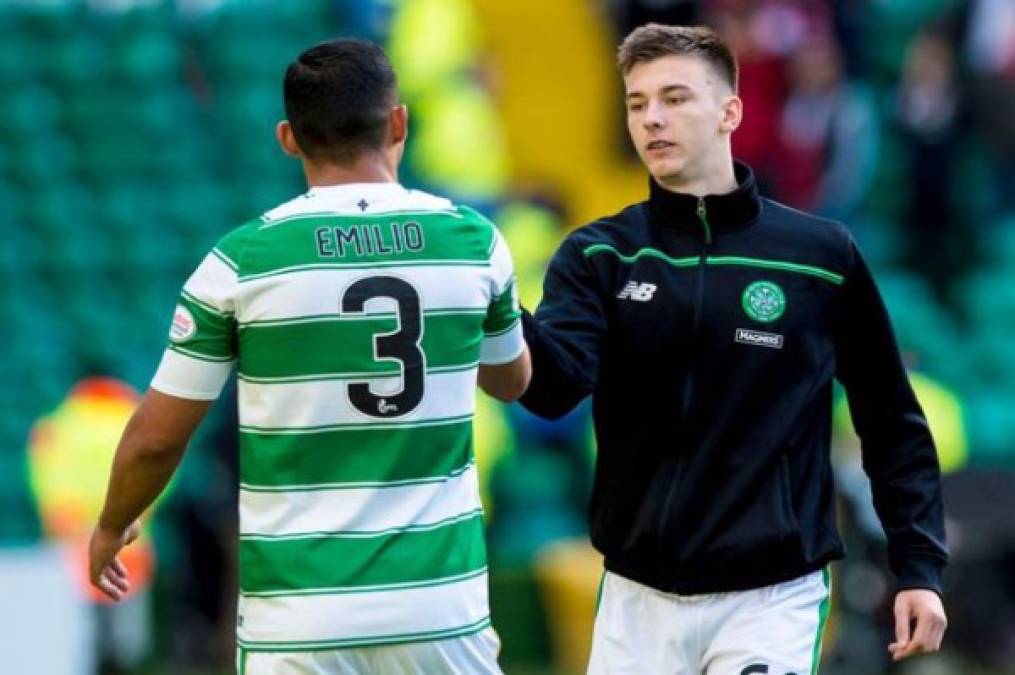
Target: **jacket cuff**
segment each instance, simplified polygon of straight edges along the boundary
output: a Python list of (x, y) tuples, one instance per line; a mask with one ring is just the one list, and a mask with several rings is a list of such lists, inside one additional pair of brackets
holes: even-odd
[(897, 581), (897, 591), (912, 589), (928, 589), (942, 596), (943, 582), (943, 570), (947, 562), (939, 557), (920, 554), (910, 554), (900, 560), (893, 566)]

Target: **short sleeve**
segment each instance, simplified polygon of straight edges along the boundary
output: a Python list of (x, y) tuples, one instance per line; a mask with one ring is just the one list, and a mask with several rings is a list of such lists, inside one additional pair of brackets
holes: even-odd
[(159, 367), (151, 383), (152, 388), (170, 395), (195, 400), (212, 400), (217, 398), (228, 378), (237, 355), (235, 304), (238, 283), (237, 264), (217, 248), (209, 253), (184, 285), (174, 312), (169, 332), (169, 342)]
[(521, 314), (516, 287), (512, 258), (506, 242), (495, 228), (490, 259), (491, 283), (491, 299), (483, 325), (484, 337), (481, 348), (480, 362), (487, 365), (503, 364), (515, 360), (524, 350), (524, 343), (520, 319)]

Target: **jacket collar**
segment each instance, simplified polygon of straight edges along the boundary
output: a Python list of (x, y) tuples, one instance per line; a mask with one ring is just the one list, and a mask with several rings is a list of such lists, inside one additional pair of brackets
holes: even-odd
[(699, 208), (704, 205), (704, 215), (712, 234), (741, 229), (753, 223), (761, 211), (761, 201), (753, 172), (748, 165), (735, 160), (734, 171), (738, 186), (732, 192), (718, 195), (711, 194), (700, 198), (694, 195), (670, 191), (659, 185), (655, 179), (650, 177), (650, 188), (649, 207), (655, 221), (665, 226), (686, 234), (702, 235), (705, 231)]

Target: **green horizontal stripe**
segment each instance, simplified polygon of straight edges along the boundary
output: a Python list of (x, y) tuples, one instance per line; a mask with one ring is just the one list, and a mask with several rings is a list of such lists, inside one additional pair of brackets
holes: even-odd
[(485, 332), (485, 337), (490, 338), (501, 336), (508, 333), (517, 326), (521, 319), (521, 313), (516, 313), (507, 327), (497, 331), (491, 332)]
[[(336, 313), (327, 314), (318, 314), (295, 317), (258, 320), (243, 322), (238, 325), (241, 330), (251, 327), (278, 325), (316, 324), (333, 322), (352, 321), (364, 321), (364, 315), (354, 313), (340, 314)], [(485, 316), (487, 311), (485, 308), (436, 308), (423, 311), (425, 317), (446, 316), (466, 316), (470, 315)], [(369, 314), (369, 319), (394, 319), (399, 315), (393, 312), (374, 312)]]
[(292, 652), (327, 651), (342, 648), (362, 646), (374, 646), (426, 642), (470, 635), (481, 631), (491, 626), (490, 616), (469, 625), (450, 629), (395, 635), (349, 638), (326, 641), (302, 642), (250, 642), (238, 640), (240, 647), (249, 652)]
[(707, 265), (731, 265), (755, 267), (766, 269), (772, 269), (813, 276), (838, 284), (843, 284), (843, 275), (818, 267), (809, 265), (780, 261), (744, 257), (725, 256), (721, 257), (707, 257)]
[[(488, 264), (487, 251), (493, 232), (489, 224), (474, 218), (438, 213), (325, 215), (288, 218), (285, 227), (265, 227), (261, 224), (256, 232), (249, 236), (243, 249), (241, 281), (282, 272), (345, 264), (368, 267), (395, 264)], [(316, 232), (318, 228), (345, 228), (363, 235), (365, 231), (356, 228), (377, 225), (385, 247), (393, 249), (391, 253), (369, 253), (362, 242), (362, 254), (357, 254), (354, 248), (346, 246), (344, 256), (320, 256)], [(392, 223), (418, 222), (423, 234), (423, 246), (421, 250), (395, 252), (395, 240), (392, 234)], [(376, 245), (372, 231), (368, 229), (372, 249)]]
[(627, 255), (621, 254), (618, 250), (611, 246), (606, 244), (594, 244), (584, 249), (583, 253), (586, 258), (596, 254), (607, 252), (613, 254), (623, 262), (631, 264), (642, 258), (656, 258), (676, 267), (689, 267), (697, 265), (700, 259), (696, 256), (692, 257), (676, 258), (667, 255), (661, 251), (651, 248), (642, 248), (632, 255)]
[[(843, 284), (843, 275), (815, 266), (790, 262), (738, 256), (706, 256), (706, 264), (712, 266), (743, 266), (777, 270), (817, 277), (836, 284)], [(631, 255), (623, 255), (613, 247), (606, 244), (595, 244), (585, 248), (582, 253), (587, 257), (600, 253), (611, 253), (623, 262), (631, 264), (642, 258), (656, 258), (676, 267), (683, 268), (697, 266), (700, 262), (700, 257), (672, 257), (654, 248), (643, 248)]]
[(171, 343), (167, 345), (167, 349), (197, 359), (211, 362), (222, 363), (231, 362), (234, 357), (226, 355), (222, 356), (210, 355)]
[(441, 475), (419, 478), (380, 481), (338, 482), (327, 482), (308, 484), (266, 486), (262, 485), (248, 485), (241, 482), (238, 486), (242, 492), (262, 493), (269, 492), (273, 493), (312, 492), (331, 490), (364, 489), (384, 489), (426, 484), (443, 483), (462, 475), (474, 466), (474, 461), (470, 459), (463, 465), (452, 470), (445, 475)]
[(355, 587), (351, 588), (332, 588), (306, 589), (294, 591), (271, 591), (256, 593), (241, 593), (245, 597), (283, 597), (318, 596), (371, 593), (441, 586), (455, 584), (481, 576), (489, 572), (486, 566), (479, 569), (466, 573), (445, 578), (425, 581)]
[(389, 425), (323, 431), (309, 434), (268, 434), (242, 430), (240, 437), (241, 445), (240, 480), (245, 487), (261, 487), (352, 483), (385, 483), (426, 479), (448, 475), (469, 463), (472, 456), (472, 420), (456, 418), (447, 422), (407, 428), (393, 428)]
[(251, 425), (239, 425), (240, 432), (258, 432), (268, 434), (295, 435), (312, 435), (332, 431), (346, 431), (368, 429), (400, 429), (419, 428), (442, 425), (448, 423), (473, 419), (473, 414), (468, 414), (445, 418), (438, 418), (419, 421), (389, 422), (383, 421), (364, 423), (346, 423), (299, 427), (262, 427)]
[[(295, 377), (328, 373), (365, 373), (398, 375), (401, 365), (394, 360), (374, 361), (374, 336), (392, 333), (399, 329), (395, 316), (370, 317), (352, 320), (326, 320), (294, 324), (246, 326), (239, 334), (240, 352), (239, 370), (245, 377), (256, 378)], [(482, 334), (483, 314), (471, 313), (424, 315), (422, 345), (427, 367), (461, 366), (478, 360)]]
[[(377, 373), (361, 372), (355, 373), (325, 373), (313, 375), (286, 377), (259, 378), (239, 374), (238, 378), (243, 381), (257, 384), (290, 383), (320, 381), (340, 381), (361, 380), (365, 378), (375, 377)], [(427, 374), (436, 374), (468, 371), (478, 367), (479, 361), (457, 366), (447, 366), (427, 368)]]
[(486, 566), (483, 517), (480, 512), (466, 518), (430, 530), (399, 532), (371, 537), (323, 537), (289, 540), (241, 540), (239, 545), (240, 587), (244, 593), (335, 587), (371, 586), (432, 580), (466, 573)]
[(236, 343), (235, 336), (236, 323), (232, 316), (221, 312), (194, 297), (190, 293), (182, 292), (178, 300), (179, 304), (188, 310), (193, 318), (196, 326), (195, 334), (188, 339), (178, 342), (173, 341), (170, 346), (179, 352), (205, 360), (218, 361), (229, 361), (235, 358)]

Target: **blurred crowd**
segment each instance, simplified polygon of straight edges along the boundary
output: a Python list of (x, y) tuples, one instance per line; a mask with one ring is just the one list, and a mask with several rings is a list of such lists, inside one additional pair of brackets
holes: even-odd
[[(84, 590), (79, 547), (97, 511), (115, 438), (158, 361), (178, 288), (212, 243), (229, 228), (304, 190), (298, 167), (277, 152), (270, 131), (281, 114), (281, 76), (287, 62), (309, 44), (336, 35), (360, 35), (386, 45), (410, 111), (411, 133), (401, 181), (473, 205), (494, 219), (512, 246), (523, 305), (537, 306), (545, 264), (566, 231), (581, 225), (593, 199), (620, 207), (643, 196), (647, 180), (627, 142), (612, 48), (629, 30), (648, 21), (712, 24), (731, 42), (740, 60), (745, 121), (734, 137), (734, 154), (755, 168), (765, 196), (848, 223), (876, 272), (939, 448), (954, 559), (945, 595), (952, 623), (943, 655), (895, 669), (887, 662), (891, 593), (881, 536), (844, 404), (836, 411), (835, 454), (849, 559), (835, 568), (833, 616), (822, 673), (860, 675), (888, 672), (998, 674), (1015, 672), (1015, 406), (1015, 151), (1015, 3), (1010, 0), (453, 0), (8, 0), (0, 3), (0, 210), (7, 245), (0, 250), (0, 327), (10, 338), (0, 373), (0, 598), (0, 654), (34, 654), (1, 669), (6, 673), (181, 672), (228, 667), (232, 655), (236, 468), (235, 391), (227, 390), (196, 438), (175, 482), (149, 522), (134, 566), (142, 581), (125, 607), (103, 606)], [(482, 397), (477, 408), (475, 445), (490, 528), (491, 600), (507, 673), (580, 673), (600, 568), (586, 541), (584, 511), (595, 453), (587, 406), (553, 424)], [(560, 156), (570, 139), (602, 138), (578, 156)], [(537, 121), (556, 115), (569, 125), (546, 132)], [(549, 79), (573, 57), (582, 66)], [(27, 590), (38, 584), (50, 590), (43, 600)]]

